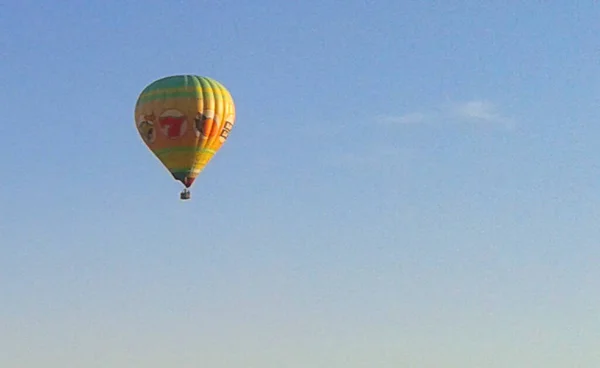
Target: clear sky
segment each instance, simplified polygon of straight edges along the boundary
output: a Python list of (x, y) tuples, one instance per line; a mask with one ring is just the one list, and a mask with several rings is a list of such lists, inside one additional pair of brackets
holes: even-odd
[[(598, 148), (600, 105), (600, 6), (594, 1), (352, 1), (53, 1), (5, 0), (0, 6), (0, 173), (0, 366), (4, 368), (129, 367), (296, 368), (430, 368), (600, 367), (600, 161)], [(149, 82), (164, 76), (184, 73), (209, 76), (222, 82), (234, 96), (238, 116), (230, 138), (192, 187), (192, 201), (179, 201), (180, 186), (144, 146), (134, 126), (133, 109), (138, 95)]]

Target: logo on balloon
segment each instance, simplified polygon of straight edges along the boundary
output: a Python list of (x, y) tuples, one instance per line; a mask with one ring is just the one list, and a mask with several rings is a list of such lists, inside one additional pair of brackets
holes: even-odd
[(201, 137), (204, 139), (215, 136), (217, 131), (219, 127), (219, 119), (217, 115), (211, 110), (205, 110), (205, 111), (196, 115), (195, 122), (195, 127), (196, 135)]
[(234, 124), (234, 116), (232, 115), (227, 118), (224, 125), (223, 129), (219, 137), (220, 142), (224, 142), (227, 139)]
[(160, 115), (159, 120), (159, 124), (161, 132), (166, 135), (170, 139), (177, 139), (183, 136), (187, 129), (187, 121), (186, 116), (179, 111), (174, 109), (170, 109), (165, 111)]
[(155, 118), (154, 114), (149, 115), (140, 115), (138, 119), (138, 129), (143, 139), (148, 143), (153, 143), (156, 138), (156, 131), (154, 122)]
[(205, 133), (205, 127), (204, 129), (205, 122), (207, 118), (205, 114), (199, 113), (198, 112), (194, 120), (195, 122), (195, 132), (197, 137), (200, 136), (204, 139), (207, 137)]

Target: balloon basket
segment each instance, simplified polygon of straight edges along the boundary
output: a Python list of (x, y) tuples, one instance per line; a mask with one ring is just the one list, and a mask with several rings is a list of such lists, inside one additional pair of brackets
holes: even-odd
[(180, 194), (180, 199), (183, 200), (189, 200), (191, 198), (191, 194), (189, 190), (188, 189), (184, 189)]

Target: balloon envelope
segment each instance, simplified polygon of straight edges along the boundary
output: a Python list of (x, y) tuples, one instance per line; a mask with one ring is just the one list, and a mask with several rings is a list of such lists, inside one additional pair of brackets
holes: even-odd
[(176, 75), (157, 80), (147, 86), (139, 95), (135, 108), (135, 121), (138, 132), (147, 146), (168, 170), (175, 179), (181, 181), (188, 189), (226, 140), (235, 123), (235, 109), (234, 102), (228, 90), (219, 82), (210, 78), (193, 75)]

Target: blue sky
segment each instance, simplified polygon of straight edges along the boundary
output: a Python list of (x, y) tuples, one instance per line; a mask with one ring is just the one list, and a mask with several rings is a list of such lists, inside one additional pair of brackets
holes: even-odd
[[(0, 169), (4, 176), (0, 198), (0, 367), (285, 367), (448, 367), (597, 367), (600, 362), (599, 230), (600, 178), (597, 117), (600, 111), (599, 6), (593, 1), (541, 3), (529, 1), (420, 1), (219, 2), (203, 1), (41, 2), (9, 0), (0, 6), (0, 114)], [(206, 75), (225, 83), (236, 101), (238, 119), (228, 141), (192, 187), (193, 201), (179, 202), (180, 187), (144, 146), (134, 127), (133, 107), (143, 87), (159, 77), (184, 73)]]

